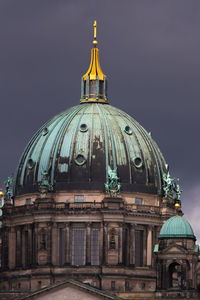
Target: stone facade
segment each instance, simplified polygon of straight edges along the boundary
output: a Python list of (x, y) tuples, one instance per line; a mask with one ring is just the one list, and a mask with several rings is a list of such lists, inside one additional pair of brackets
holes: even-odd
[[(153, 253), (154, 245), (158, 243), (158, 235), (164, 221), (176, 213), (170, 200), (156, 196), (144, 194), (122, 194), (117, 197), (106, 198), (104, 193), (93, 194), (89, 192), (84, 194), (78, 193), (79, 199), (76, 193), (70, 195), (63, 193), (63, 197), (59, 194), (50, 193), (45, 195), (30, 195), (26, 197), (16, 198), (14, 204), (5, 204), (3, 212), (2, 249), (2, 271), (0, 275), (0, 289), (6, 291), (14, 290), (27, 291), (36, 291), (41, 288), (48, 286), (57, 282), (72, 278), (82, 282), (87, 282), (91, 285), (99, 288), (117, 293), (122, 297), (131, 294), (140, 293), (146, 295), (150, 295), (160, 288), (159, 283), (159, 267), (162, 263), (164, 254), (165, 259), (173, 260), (165, 250), (156, 257)], [(198, 255), (194, 253), (196, 269)], [(197, 283), (191, 287), (196, 289)], [(27, 198), (29, 204), (24, 204)], [(194, 241), (190, 248), (194, 247)]]

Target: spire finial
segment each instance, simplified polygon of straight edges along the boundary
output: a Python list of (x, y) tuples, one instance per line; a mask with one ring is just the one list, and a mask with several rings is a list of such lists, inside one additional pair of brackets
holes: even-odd
[(94, 29), (94, 38), (93, 43), (94, 47), (96, 47), (98, 43), (97, 39), (96, 41), (97, 31), (97, 21), (95, 20), (93, 25)]
[(93, 24), (94, 31), (93, 42), (93, 47), (91, 50), (91, 60), (90, 65), (88, 70), (82, 77), (81, 98), (80, 102), (82, 103), (91, 102), (108, 103), (107, 96), (107, 80), (106, 75), (104, 75), (101, 69), (99, 59), (99, 49), (96, 47), (98, 43), (96, 39), (97, 35), (97, 21), (95, 20)]

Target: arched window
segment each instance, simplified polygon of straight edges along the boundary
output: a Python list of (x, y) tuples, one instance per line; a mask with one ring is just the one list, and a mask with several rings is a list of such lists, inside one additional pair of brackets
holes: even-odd
[(85, 265), (86, 261), (86, 229), (84, 228), (80, 228), (76, 227), (78, 228), (72, 228), (72, 265), (76, 265), (77, 266), (81, 265)]
[(181, 289), (182, 285), (182, 278), (181, 265), (175, 262), (171, 264), (170, 265), (168, 270), (169, 274), (169, 288), (172, 288)]

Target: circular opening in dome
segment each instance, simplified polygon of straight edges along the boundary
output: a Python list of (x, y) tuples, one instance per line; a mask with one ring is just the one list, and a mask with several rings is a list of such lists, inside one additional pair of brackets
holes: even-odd
[(136, 157), (135, 159), (134, 157), (134, 165), (138, 168), (142, 167), (143, 163), (142, 164), (142, 159), (140, 157)]
[(43, 137), (44, 136), (49, 132), (47, 127), (45, 127), (42, 132)]
[(88, 128), (86, 124), (81, 124), (80, 126), (80, 130), (81, 132), (85, 132), (89, 129)]
[(75, 163), (80, 166), (84, 164), (86, 161), (86, 157), (85, 159), (84, 155), (80, 154), (78, 154), (75, 159)]
[(29, 169), (32, 169), (34, 166), (34, 161), (31, 159), (29, 159), (27, 165)]
[(127, 134), (131, 135), (132, 134), (132, 130), (131, 130), (130, 126), (127, 125), (124, 130)]

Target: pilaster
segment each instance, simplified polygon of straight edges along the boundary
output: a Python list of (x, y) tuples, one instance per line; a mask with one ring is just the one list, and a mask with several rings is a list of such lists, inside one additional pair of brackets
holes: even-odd
[(15, 268), (16, 264), (16, 233), (15, 228), (11, 227), (8, 235), (8, 263), (9, 269), (11, 269)]

